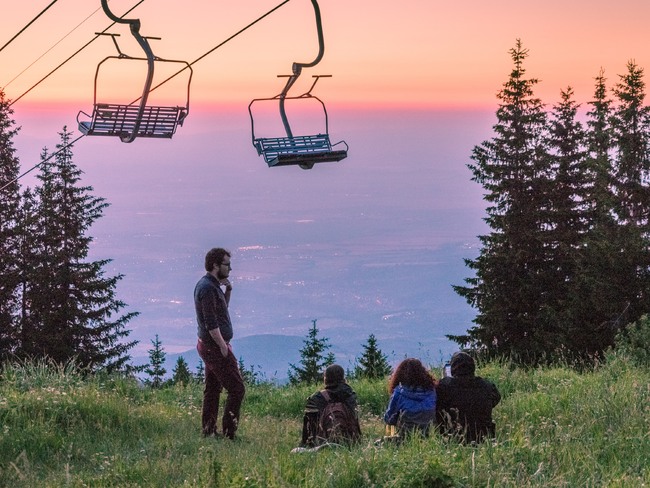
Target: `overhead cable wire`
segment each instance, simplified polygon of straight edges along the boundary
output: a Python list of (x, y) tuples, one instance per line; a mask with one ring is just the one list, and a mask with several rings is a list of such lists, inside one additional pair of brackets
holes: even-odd
[[(158, 88), (187, 69), (230, 41), (263, 19), (283, 6), (291, 0), (285, 0), (238, 31), (190, 63), (178, 71), (159, 83), (150, 90), (150, 92)], [(130, 103), (136, 103), (140, 98), (139, 98)]]
[[(99, 34), (96, 34), (94, 38), (92, 39), (61, 63), (55, 68), (33, 85), (26, 91), (18, 97), (14, 99), (9, 103), (9, 107), (10, 107), (22, 98), (37, 86), (59, 69), (83, 50), (114, 25), (117, 22), (113, 22)], [(123, 17), (128, 14), (136, 8), (146, 0), (141, 0), (126, 12), (120, 17)]]
[(28, 174), (32, 171), (48, 161), (53, 157), (57, 155), (61, 152), (68, 148), (83, 137), (85, 136), (82, 134), (73, 141), (64, 146), (57, 151), (53, 153), (45, 159), (39, 163), (33, 166), (29, 169), (15, 178), (11, 180), (1, 187), (0, 191), (2, 191), (9, 186)]
[(6, 43), (0, 48), (0, 52), (3, 50), (21, 34), (42, 15), (52, 6), (59, 0), (53, 0), (50, 4), (25, 26), (15, 35)]
[(2, 91), (6, 91), (6, 87), (10, 85), (14, 81), (18, 78), (41, 59), (53, 49), (82, 25), (86, 22), (102, 8), (100, 7), (97, 9), (83, 20), (76, 26), (66, 34), (53, 45), (19, 73), (2, 87)]

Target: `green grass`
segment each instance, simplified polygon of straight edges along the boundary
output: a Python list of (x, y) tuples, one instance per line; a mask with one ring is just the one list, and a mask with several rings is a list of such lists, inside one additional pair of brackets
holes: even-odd
[(53, 368), (43, 364), (7, 366), (0, 380), (0, 486), (15, 487), (353, 487), (434, 487), (438, 486), (499, 487), (633, 487), (650, 485), (650, 371), (613, 355), (605, 365), (580, 373), (565, 367), (522, 370), (500, 362), (481, 366), (480, 373), (496, 382), (504, 398), (494, 412), (498, 435), (496, 442), (473, 447), (458, 445), (434, 435), (427, 439), (412, 438), (400, 446), (376, 446), (374, 441), (383, 435), (381, 416), (388, 399), (385, 382), (360, 381), (351, 383), (359, 395), (364, 440), (358, 447), (323, 450), (316, 453), (289, 453), (299, 443), (302, 407), (313, 387), (279, 387), (263, 385), (248, 388), (237, 441), (201, 437), (200, 432), (201, 385), (154, 390), (139, 387), (135, 381), (100, 376), (86, 379), (72, 368)]

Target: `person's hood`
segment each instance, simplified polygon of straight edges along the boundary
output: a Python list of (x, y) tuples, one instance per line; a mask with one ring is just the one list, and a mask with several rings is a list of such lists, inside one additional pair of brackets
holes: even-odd
[(332, 387), (328, 386), (326, 389), (331, 395), (335, 397), (340, 401), (345, 401), (349, 396), (356, 395), (353, 389), (346, 383), (340, 383), (337, 385)]
[(474, 376), (475, 372), (475, 362), (473, 358), (468, 354), (464, 352), (456, 352), (451, 359), (451, 373), (452, 377), (461, 377)]

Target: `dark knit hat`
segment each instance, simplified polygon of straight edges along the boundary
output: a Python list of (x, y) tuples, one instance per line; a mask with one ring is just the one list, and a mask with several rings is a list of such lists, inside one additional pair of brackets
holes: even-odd
[(451, 373), (453, 377), (474, 376), (475, 372), (475, 362), (473, 358), (468, 354), (461, 351), (454, 354), (451, 359)]
[(344, 369), (340, 365), (334, 364), (327, 367), (324, 374), (324, 379), (326, 387), (335, 386), (345, 381), (345, 376)]

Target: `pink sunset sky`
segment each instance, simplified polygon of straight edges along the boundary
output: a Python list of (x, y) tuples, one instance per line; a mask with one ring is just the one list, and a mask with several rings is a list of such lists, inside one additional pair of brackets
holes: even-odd
[[(441, 2), (433, 0), (402, 0), (398, 2), (359, 0), (321, 0), (326, 50), (321, 64), (306, 74), (331, 74), (334, 78), (320, 82), (317, 95), (331, 103), (349, 106), (451, 108), (495, 107), (495, 94), (507, 77), (511, 64), (508, 51), (520, 37), (531, 54), (527, 63), (528, 73), (542, 80), (537, 93), (545, 100), (553, 104), (562, 88), (573, 85), (578, 101), (587, 101), (591, 96), (594, 78), (602, 66), (611, 81), (624, 71), (626, 62), (632, 58), (642, 67), (650, 65), (650, 44), (646, 25), (650, 16), (650, 3), (644, 0), (546, 0), (542, 2), (522, 2), (513, 0)], [(278, 93), (283, 83), (275, 75), (289, 73), (292, 61), (310, 62), (317, 52), (316, 29), (310, 0), (291, 0), (268, 17), (193, 66), (192, 103), (235, 103)], [(128, 17), (142, 20), (141, 34), (163, 39), (151, 41), (155, 54), (162, 58), (193, 61), (278, 4), (280, 0), (254, 0), (234, 2), (207, 0), (145, 0)], [(0, 52), (0, 84), (9, 99), (15, 99), (109, 24), (98, 0), (59, 0), (20, 36)], [(99, 38), (15, 105), (43, 107), (45, 103), (72, 102), (73, 110), (92, 104), (92, 86), (97, 62), (115, 52), (109, 37)], [(52, 0), (6, 1), (0, 21), (0, 46), (4, 44), (47, 6)], [(131, 39), (126, 25), (115, 25), (110, 31), (120, 33), (123, 51), (138, 57), (142, 53)], [(110, 0), (111, 9), (119, 16), (136, 4), (138, 0)], [(116, 84), (139, 93), (138, 82)], [(106, 70), (119, 75), (120, 65)]]

